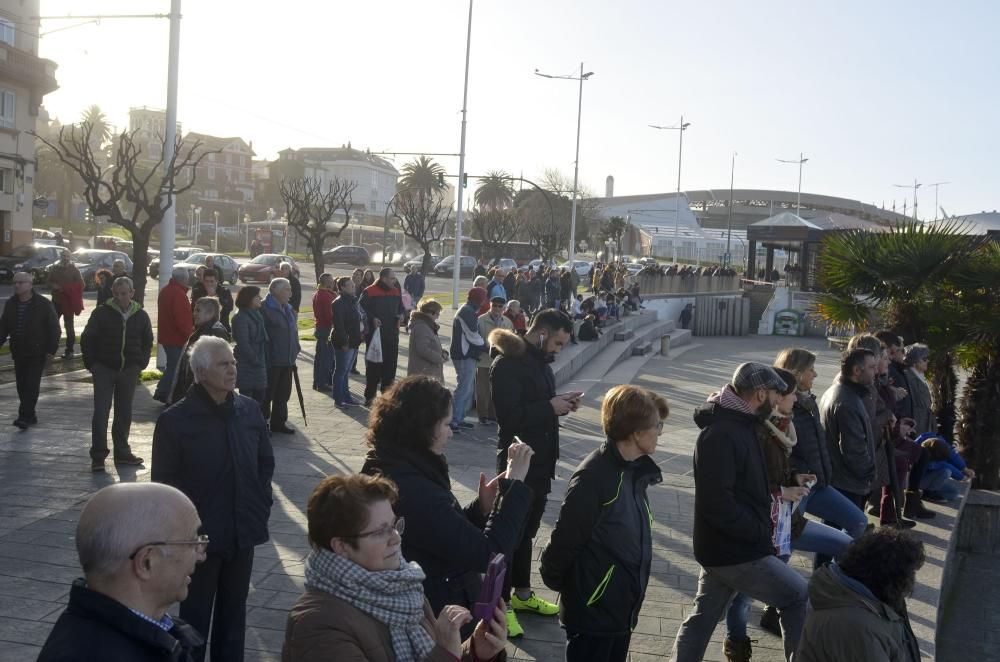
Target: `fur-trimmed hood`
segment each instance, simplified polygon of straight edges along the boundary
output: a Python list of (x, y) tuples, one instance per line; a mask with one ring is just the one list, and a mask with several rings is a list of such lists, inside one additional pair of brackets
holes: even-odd
[(419, 322), (427, 325), (433, 330), (435, 334), (438, 333), (440, 327), (431, 315), (418, 311), (413, 311), (410, 316), (410, 329), (412, 330), (414, 324)]
[(490, 354), (494, 357), (501, 354), (509, 358), (519, 357), (525, 354), (528, 348), (527, 342), (519, 335), (511, 331), (504, 329), (495, 329), (488, 335), (488, 342), (491, 347)]

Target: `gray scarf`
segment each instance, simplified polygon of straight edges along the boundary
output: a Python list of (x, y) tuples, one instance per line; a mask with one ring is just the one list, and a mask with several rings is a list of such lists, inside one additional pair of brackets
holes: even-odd
[(389, 626), (395, 658), (398, 662), (418, 662), (424, 659), (436, 644), (423, 625), (425, 599), (422, 584), (425, 574), (416, 562), (407, 563), (401, 558), (399, 570), (370, 572), (346, 558), (326, 549), (314, 549), (306, 559), (305, 570), (305, 584), (307, 588), (331, 594)]

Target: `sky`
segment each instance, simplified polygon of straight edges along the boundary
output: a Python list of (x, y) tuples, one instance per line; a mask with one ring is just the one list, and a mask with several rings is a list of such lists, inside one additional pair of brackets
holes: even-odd
[[(893, 186), (918, 181), (921, 218), (934, 215), (934, 182), (941, 182), (939, 205), (954, 215), (1000, 208), (998, 189), (1000, 49), (994, 36), (1000, 15), (998, 2), (843, 1), (833, 3), (637, 0), (475, 0), (468, 93), (467, 172), (476, 175), (499, 169), (534, 179), (552, 167), (572, 177), (579, 83), (536, 77), (534, 70), (561, 75), (595, 72), (584, 84), (579, 165), (581, 186), (603, 196), (606, 176), (614, 175), (616, 196), (671, 191), (677, 189), (678, 131), (657, 131), (647, 126), (692, 123), (684, 135), (681, 189), (728, 189), (734, 150), (736, 188), (796, 190), (799, 167), (777, 162), (805, 155), (802, 190), (899, 208), (914, 192)], [(469, 3), (464, 0), (359, 0), (354, 2), (187, 0), (181, 10), (179, 117), (183, 130), (251, 139), (258, 158), (273, 158), (286, 147), (351, 145), (376, 151), (458, 153)], [(118, 127), (126, 127), (129, 106), (166, 107), (167, 19), (107, 19), (97, 24), (74, 20), (43, 20), (39, 55), (55, 60), (60, 89), (46, 96), (43, 105), (62, 122), (76, 121), (84, 108), (96, 102)], [(169, 12), (169, 0), (41, 0), (41, 16)], [(458, 173), (458, 157), (437, 157), (451, 174)]]

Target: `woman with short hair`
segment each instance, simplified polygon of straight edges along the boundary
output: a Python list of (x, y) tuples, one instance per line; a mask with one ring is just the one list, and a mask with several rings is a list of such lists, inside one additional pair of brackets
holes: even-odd
[(905, 372), (911, 389), (910, 396), (912, 401), (914, 426), (917, 436), (928, 432), (937, 433), (937, 427), (932, 406), (932, 402), (930, 388), (925, 375), (928, 366), (930, 350), (927, 345), (920, 343), (914, 343), (905, 348), (904, 360), (907, 367)]
[(231, 321), (233, 338), (235, 345), (233, 352), (237, 362), (237, 384), (240, 394), (250, 397), (260, 404), (265, 401), (267, 385), (267, 360), (269, 341), (263, 316), (261, 312), (262, 300), (259, 287), (247, 285), (240, 289), (235, 300), (235, 305), (238, 311)]
[(185, 396), (194, 381), (194, 374), (190, 367), (190, 349), (202, 336), (214, 336), (229, 342), (231, 338), (229, 333), (221, 323), (220, 318), (222, 307), (218, 298), (206, 296), (198, 299), (193, 308), (194, 329), (183, 349), (177, 366), (170, 398), (171, 403), (177, 402)]
[(418, 563), (406, 561), (400, 552), (405, 520), (392, 511), (399, 497), (396, 486), (387, 478), (363, 475), (328, 476), (314, 489), (307, 506), (308, 534), (312, 550), (305, 562), (305, 590), (288, 614), (282, 662), (326, 662), (334, 660), (363, 660), (375, 662), (418, 661), (439, 662), (505, 660), (506, 633), (501, 600), (488, 624), (481, 620), (470, 638), (461, 642), (460, 628), (473, 620), (467, 608), (448, 604), (436, 618), (423, 593), (424, 573)]
[(410, 336), (407, 375), (426, 375), (444, 384), (443, 364), (449, 359), (449, 352), (443, 349), (438, 335), (439, 327), (437, 321), (442, 311), (442, 305), (433, 299), (421, 301), (417, 310), (410, 314), (409, 330)]
[(608, 662), (624, 661), (627, 657), (632, 630), (636, 627), (647, 585), (652, 561), (652, 513), (646, 493), (648, 486), (662, 482), (662, 473), (652, 458), (669, 409), (666, 399), (652, 391), (631, 385), (614, 386), (604, 397), (601, 414), (606, 441), (579, 465), (570, 480), (554, 531), (542, 554), (540, 572), (546, 586), (561, 593), (560, 618), (567, 635), (566, 662), (581, 660)]

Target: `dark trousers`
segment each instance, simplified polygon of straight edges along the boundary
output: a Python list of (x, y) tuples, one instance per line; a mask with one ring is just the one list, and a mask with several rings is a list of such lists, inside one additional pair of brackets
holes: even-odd
[(70, 311), (63, 311), (58, 304), (54, 304), (57, 315), (61, 317), (65, 326), (66, 340), (66, 350), (73, 351), (75, 347), (76, 337), (74, 323), (74, 319), (75, 315)]
[(547, 499), (551, 486), (547, 482), (543, 484), (529, 484), (534, 494), (534, 499), (529, 513), (525, 522), (520, 542), (513, 552), (510, 567), (510, 572), (506, 573), (504, 592), (504, 598), (509, 604), (511, 588), (525, 588), (531, 586), (531, 565), (533, 554), (533, 540), (537, 533), (546, 507)]
[(40, 391), (40, 381), (44, 371), (46, 356), (22, 356), (14, 355), (16, 387), (20, 403), (18, 413), (18, 419), (30, 422), (36, 417), (36, 406)]
[(364, 397), (366, 401), (373, 399), (378, 391), (383, 392), (389, 388), (395, 380), (397, 369), (399, 339), (397, 334), (387, 333), (381, 333), (381, 340), (383, 361), (379, 363), (365, 362), (366, 372), (366, 383)]
[(139, 367), (129, 367), (122, 370), (116, 370), (95, 362), (92, 370), (94, 393), (94, 411), (92, 421), (92, 446), (90, 452), (91, 458), (95, 460), (104, 460), (109, 454), (107, 439), (108, 424), (113, 404), (114, 410), (114, 421), (111, 429), (115, 459), (131, 456), (131, 450), (128, 442), (132, 418), (133, 399), (140, 373)]
[(288, 403), (292, 388), (292, 366), (269, 366), (267, 370), (268, 382), (266, 397), (262, 407), (265, 418), (269, 418), (270, 426), (275, 427), (284, 425), (288, 418)]
[[(179, 616), (197, 630), (207, 642), (211, 628), (211, 662), (240, 662), (244, 659), (246, 606), (253, 561), (254, 549), (250, 548), (222, 553), (209, 553), (205, 561), (197, 565), (189, 586), (187, 598), (180, 603)], [(205, 659), (206, 645), (192, 651), (195, 662), (201, 662)]]
[(566, 662), (625, 662), (628, 656), (631, 634), (604, 637), (591, 635), (567, 629), (567, 642), (565, 656)]

